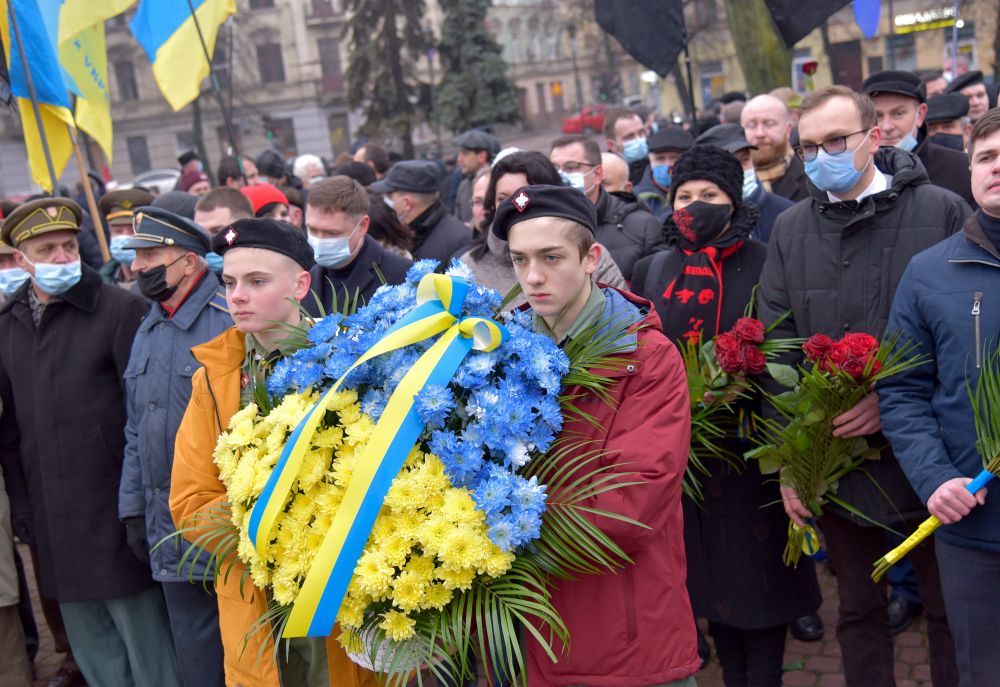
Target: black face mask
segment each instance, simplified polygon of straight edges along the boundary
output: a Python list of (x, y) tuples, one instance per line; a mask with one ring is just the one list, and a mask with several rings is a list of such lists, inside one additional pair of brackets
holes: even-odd
[(673, 221), (677, 228), (682, 245), (691, 248), (701, 247), (718, 238), (730, 221), (733, 213), (731, 204), (718, 204), (695, 201), (684, 207), (673, 211)]
[(964, 143), (964, 137), (959, 134), (938, 133), (929, 137), (930, 141), (936, 144), (956, 150), (961, 152), (965, 152)]
[(169, 286), (166, 280), (166, 269), (186, 256), (182, 255), (171, 263), (160, 265), (138, 273), (137, 282), (140, 292), (147, 298), (161, 303), (171, 298), (177, 290), (177, 285)]

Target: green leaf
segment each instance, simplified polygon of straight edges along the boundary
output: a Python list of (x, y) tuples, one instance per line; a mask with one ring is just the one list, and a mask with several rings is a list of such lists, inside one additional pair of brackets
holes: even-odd
[(784, 364), (774, 363), (767, 363), (767, 371), (775, 381), (784, 386), (793, 389), (799, 380), (799, 375), (792, 366)]

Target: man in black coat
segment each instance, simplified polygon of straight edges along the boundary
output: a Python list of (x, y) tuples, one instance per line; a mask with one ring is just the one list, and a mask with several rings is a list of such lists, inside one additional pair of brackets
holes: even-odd
[(594, 204), (598, 219), (597, 241), (607, 249), (627, 281), (631, 281), (633, 267), (639, 259), (666, 247), (661, 224), (645, 207), (643, 203), (633, 196), (627, 200), (606, 192), (602, 186), (603, 171), (600, 147), (594, 140), (582, 135), (571, 135), (553, 141), (549, 157), (566, 182), (582, 193)]
[(394, 211), (400, 223), (413, 230), (413, 259), (434, 259), (446, 265), (465, 250), (472, 241), (472, 230), (456, 217), (452, 215), (440, 200), (439, 193), (441, 170), (433, 161), (408, 160), (398, 162), (391, 167), (385, 177), (372, 185), (372, 193), (383, 194), (383, 199)]
[[(838, 339), (849, 331), (884, 336), (893, 293), (911, 257), (961, 229), (971, 210), (959, 196), (931, 184), (917, 157), (897, 148), (879, 148), (881, 137), (874, 105), (869, 98), (840, 85), (810, 93), (803, 101), (799, 125), (800, 149), (811, 184), (811, 198), (785, 211), (775, 222), (758, 293), (758, 315), (767, 327), (779, 321), (769, 336), (776, 338), (808, 337), (820, 333)], [(830, 561), (836, 566), (839, 597), (838, 640), (841, 646), (847, 687), (891, 687), (894, 683), (893, 645), (883, 586), (870, 580), (872, 565), (885, 551), (884, 530), (829, 503), (820, 521)], [(873, 521), (909, 534), (928, 514), (908, 483), (891, 451), (883, 451), (880, 459), (840, 479), (837, 495)], [(932, 541), (911, 553), (926, 613), (931, 672), (934, 685), (958, 685), (954, 648), (948, 628)], [(869, 436), (872, 446), (884, 446), (876, 396), (871, 392), (853, 408), (833, 419), (834, 435), (846, 438)], [(786, 513), (799, 525), (812, 516), (792, 487), (782, 484), (781, 491)], [(782, 362), (801, 363), (801, 354), (787, 356)]]
[(359, 306), (368, 302), (378, 287), (384, 283), (394, 285), (402, 283), (412, 262), (403, 257), (387, 250), (367, 233), (370, 224), (369, 207), (369, 195), (357, 181), (342, 175), (322, 180), (314, 184), (308, 195), (306, 211), (306, 223), (308, 240), (314, 251), (316, 265), (310, 270), (313, 293), (301, 302), (310, 315), (317, 316), (335, 311), (342, 312), (355, 301)]
[(793, 153), (791, 139), (793, 128), (786, 104), (771, 94), (762, 94), (750, 99), (741, 111), (740, 122), (750, 143), (756, 147), (753, 153), (753, 161), (758, 179), (766, 191), (796, 202), (809, 197), (807, 181), (802, 161)]
[(96, 272), (80, 263), (77, 238), (82, 212), (73, 201), (49, 197), (22, 205), (3, 222), (2, 240), (16, 249), (15, 260), (31, 277), (0, 310), (0, 397), (4, 410), (0, 423), (0, 463), (7, 478), (14, 526), (18, 536), (36, 547), (43, 596), (58, 600), (75, 659), (91, 685), (180, 685), (164, 601), (147, 565), (141, 563), (128, 546), (125, 528), (118, 518), (118, 491), (124, 451), (125, 397), (123, 378), (135, 333), (148, 307), (142, 298), (103, 282)]
[(882, 134), (882, 147), (894, 146), (915, 154), (921, 161), (932, 184), (938, 185), (959, 195), (971, 206), (975, 206), (970, 183), (969, 159), (964, 153), (945, 147), (928, 140), (925, 118), (927, 113), (926, 86), (914, 73), (902, 71), (882, 71), (867, 77), (862, 86), (862, 92), (870, 97), (876, 108), (879, 128)]

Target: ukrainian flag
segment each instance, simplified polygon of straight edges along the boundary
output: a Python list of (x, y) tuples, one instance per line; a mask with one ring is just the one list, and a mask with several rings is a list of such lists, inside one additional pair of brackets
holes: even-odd
[(127, 10), (137, 0), (40, 0), (46, 22), (49, 26), (50, 35), (55, 34), (54, 44), (58, 46), (58, 55), (63, 68), (67, 88), (77, 97), (75, 112), (77, 125), (93, 137), (101, 147), (109, 163), (112, 159), (113, 135), (110, 106), (104, 21)]
[(197, 18), (197, 26), (187, 3), (182, 0), (140, 0), (138, 10), (129, 25), (138, 43), (145, 50), (152, 65), (153, 74), (164, 97), (176, 112), (198, 97), (202, 80), (211, 72), (198, 35), (199, 26), (210, 58), (213, 54), (219, 28), (236, 10), (235, 0), (192, 0), (191, 5)]
[[(51, 179), (45, 160), (42, 142), (42, 129), (47, 140), (56, 177), (61, 174), (73, 152), (69, 126), (73, 126), (69, 99), (62, 77), (62, 72), (55, 50), (36, 0), (0, 0), (0, 38), (9, 67), (12, 94), (17, 98), (32, 178), (40, 187), (53, 192)], [(36, 120), (30, 98), (24, 61), (16, 48), (12, 49), (13, 36), (9, 22), (10, 15), (16, 18), (27, 61), (38, 99), (41, 122)]]

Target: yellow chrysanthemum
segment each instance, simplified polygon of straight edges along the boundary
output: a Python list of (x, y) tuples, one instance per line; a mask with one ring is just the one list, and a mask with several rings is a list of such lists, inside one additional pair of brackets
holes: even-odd
[(420, 609), (424, 603), (428, 582), (420, 577), (404, 571), (392, 581), (392, 600), (395, 606), (404, 611), (410, 612)]
[(427, 587), (424, 600), (425, 608), (434, 610), (438, 610), (442, 609), (450, 603), (454, 595), (453, 591), (442, 584), (432, 584)]
[(444, 565), (456, 568), (474, 568), (478, 562), (486, 557), (488, 540), (473, 528), (465, 526), (453, 527), (447, 535), (441, 545), (438, 555)]
[(389, 611), (385, 616), (385, 618), (379, 626), (391, 640), (402, 641), (413, 637), (414, 633), (415, 620), (404, 613), (393, 611)]
[(475, 570), (470, 568), (456, 569), (442, 567), (437, 570), (437, 576), (442, 582), (445, 588), (449, 590), (466, 590), (470, 588), (475, 578)]

